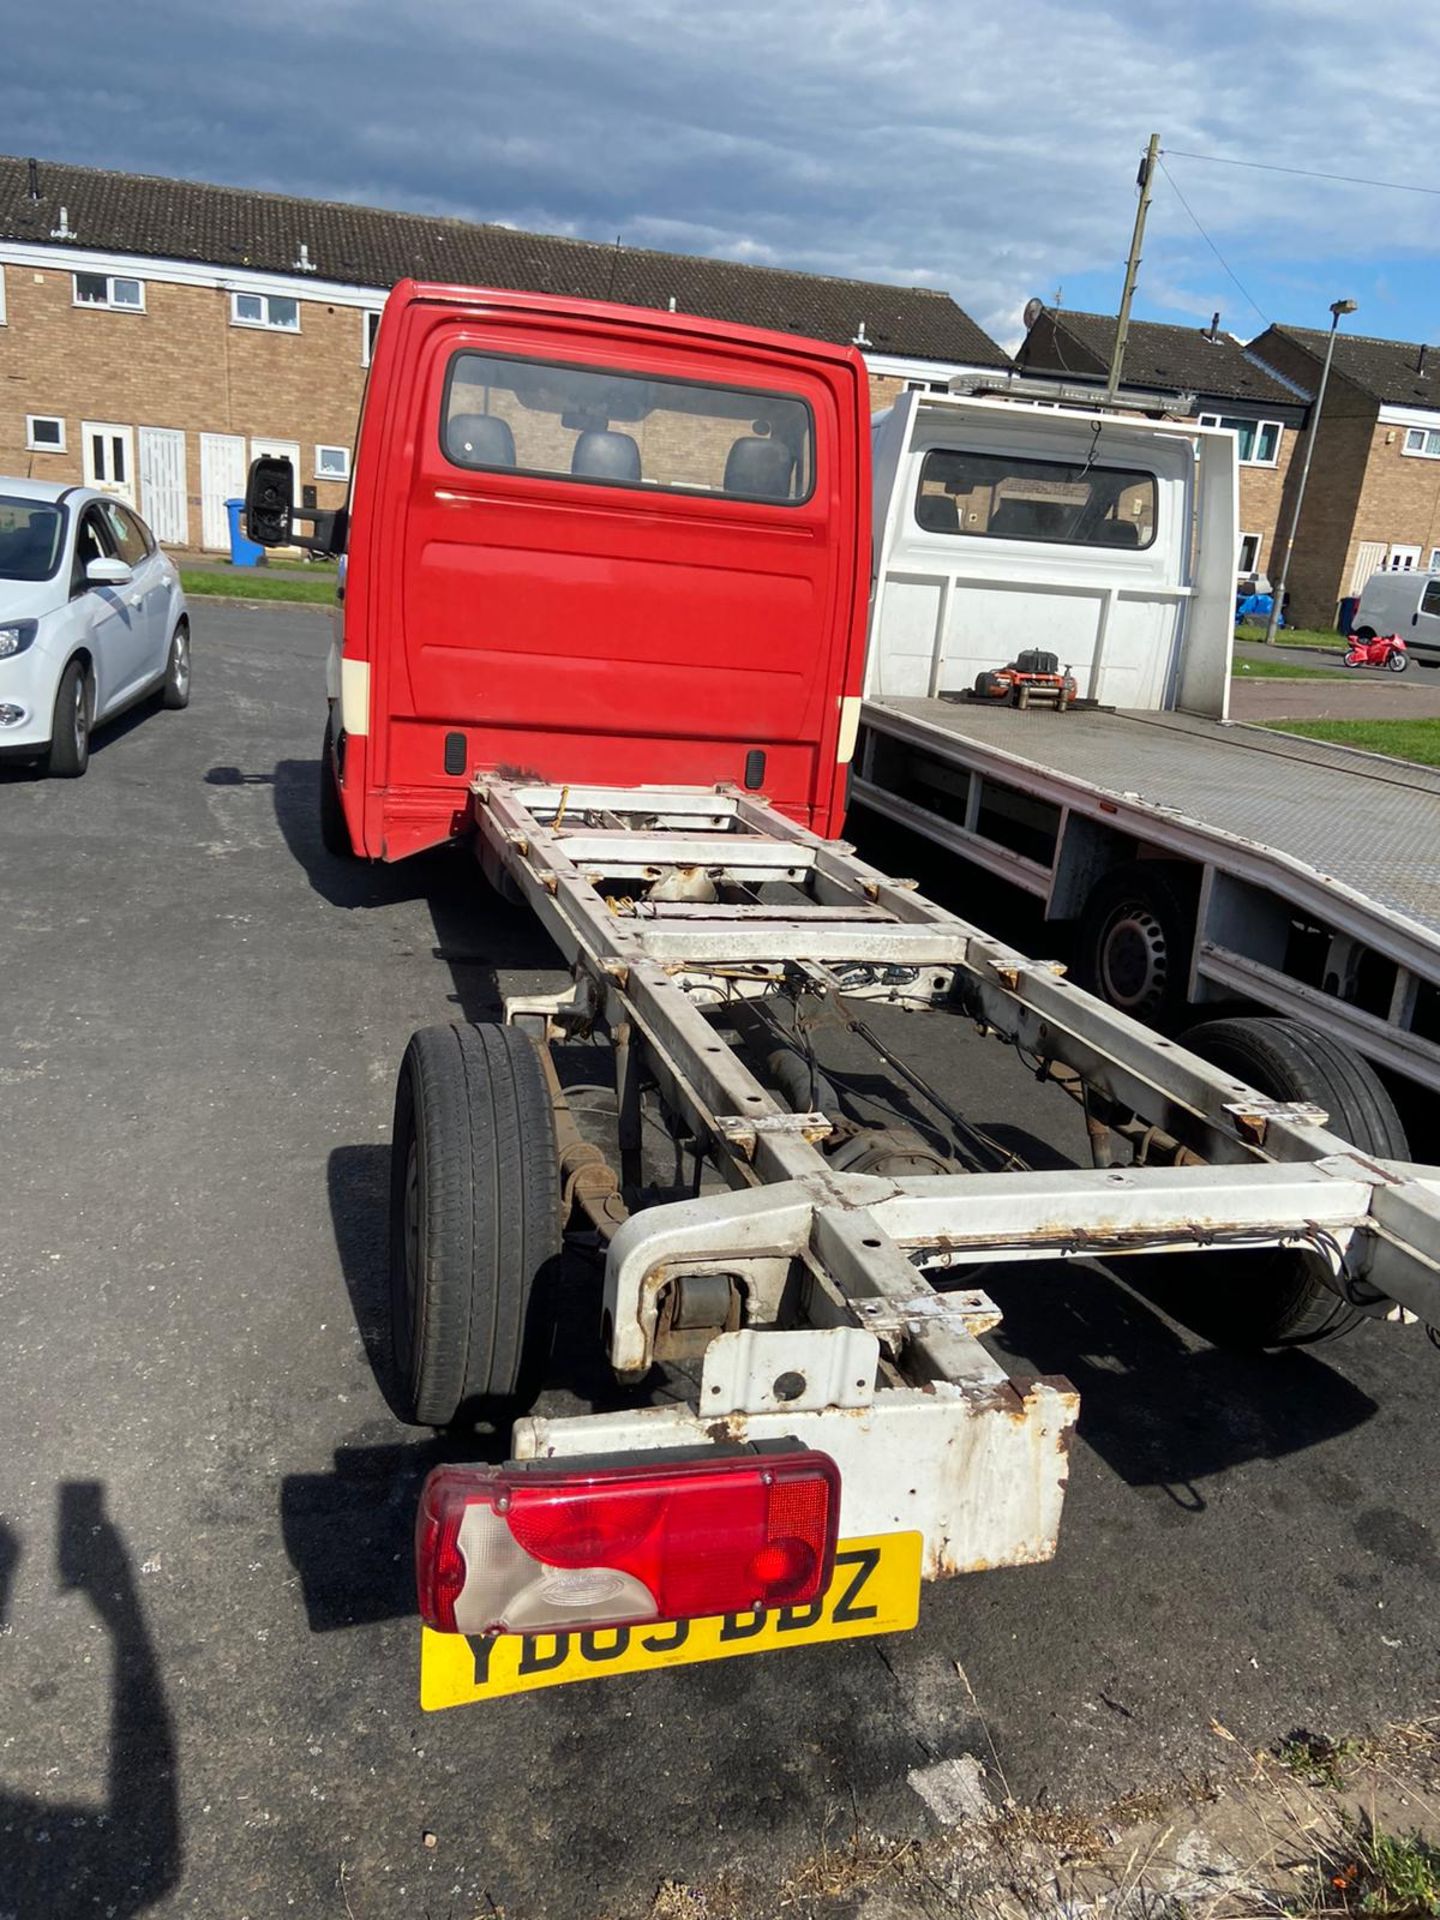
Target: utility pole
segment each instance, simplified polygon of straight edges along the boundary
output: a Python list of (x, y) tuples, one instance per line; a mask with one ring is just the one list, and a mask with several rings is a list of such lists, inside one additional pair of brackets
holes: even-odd
[(1127, 340), (1131, 307), (1138, 277), (1143, 239), (1159, 151), (1160, 134), (1152, 133), (1137, 178), (1139, 198), (1119, 313), (1106, 393), (1106, 398), (1113, 401), (1120, 385)]
[(1274, 588), (1271, 610), (1263, 643), (1273, 645), (1281, 618), (1295, 540), (1316, 438), (1318, 433), (1340, 319), (1357, 311), (1357, 302), (1342, 298), (1331, 304), (1332, 321), (1314, 408), (1305, 433), (1305, 450), (1283, 555), (1279, 579)]

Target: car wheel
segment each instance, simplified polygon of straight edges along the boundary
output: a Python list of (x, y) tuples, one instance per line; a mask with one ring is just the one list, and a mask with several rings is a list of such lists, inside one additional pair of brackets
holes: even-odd
[(1110, 871), (1097, 883), (1084, 903), (1076, 932), (1072, 972), (1076, 983), (1121, 1012), (1164, 1030), (1175, 1024), (1188, 1010), (1188, 981), (1196, 925), (1195, 872), (1181, 863), (1136, 860)]
[(501, 1418), (532, 1404), (548, 1359), (554, 1328), (554, 1292), (562, 1246), (561, 1186), (551, 1099), (535, 1044), (515, 1027), (441, 1027), (422, 1029), (409, 1041), (397, 1087), (391, 1154), (390, 1303), (394, 1408), (408, 1423), (440, 1428), (477, 1417)]
[(189, 705), (191, 675), (189, 623), (182, 620), (177, 626), (171, 641), (167, 667), (162, 689), (162, 706), (173, 711), (183, 709)]
[(336, 858), (354, 859), (354, 851), (335, 774), (333, 750), (333, 721), (327, 720), (323, 741), (319, 770), (319, 825), (322, 844), (326, 852)]
[(56, 699), (51, 744), (47, 758), (47, 771), (54, 777), (75, 778), (82, 776), (88, 768), (93, 700), (93, 691), (84, 662), (77, 659), (70, 662), (62, 675)]
[[(1389, 1094), (1369, 1063), (1332, 1035), (1294, 1020), (1246, 1016), (1207, 1022), (1186, 1032), (1181, 1043), (1205, 1060), (1274, 1100), (1312, 1102), (1326, 1110), (1329, 1130), (1350, 1143), (1362, 1155), (1404, 1161), (1410, 1156), (1406, 1133)], [(1162, 1305), (1215, 1344), (1252, 1349), (1313, 1343), (1351, 1331), (1363, 1316), (1326, 1284), (1324, 1257), (1299, 1248), (1277, 1248), (1190, 1254), (1181, 1263), (1166, 1255), (1165, 1264), (1173, 1268), (1157, 1289)]]

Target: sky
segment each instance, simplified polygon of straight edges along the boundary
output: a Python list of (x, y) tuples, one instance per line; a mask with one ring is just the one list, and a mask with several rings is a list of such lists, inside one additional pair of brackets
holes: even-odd
[(679, 0), (324, 0), (136, 0), (124, 8), (57, 0), (43, 8), (0, 0), (0, 149), (19, 155), (471, 218), (586, 238), (947, 290), (1002, 343), (1014, 347), (1030, 295), (1091, 311), (1115, 311), (1135, 212), (1135, 173), (1149, 133), (1159, 131), (1166, 159), (1155, 189), (1135, 309), (1137, 317), (1222, 326), (1248, 339), (1272, 320), (1324, 327), (1332, 299), (1358, 300), (1350, 331), (1411, 340), (1440, 339), (1440, 195), (1344, 185), (1184, 157), (1200, 154), (1440, 188), (1429, 137), (1440, 52), (1440, 9), (1405, 0), (1150, 0), (1146, 6), (1089, 0)]

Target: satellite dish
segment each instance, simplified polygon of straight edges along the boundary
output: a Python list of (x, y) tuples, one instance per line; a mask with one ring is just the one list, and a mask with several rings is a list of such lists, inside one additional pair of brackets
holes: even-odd
[(1044, 310), (1044, 302), (1038, 297), (1032, 297), (1026, 304), (1023, 310), (1023, 323), (1027, 330), (1032, 328)]

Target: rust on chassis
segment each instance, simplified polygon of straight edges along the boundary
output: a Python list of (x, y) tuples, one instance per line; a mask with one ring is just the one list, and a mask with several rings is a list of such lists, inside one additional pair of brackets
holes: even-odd
[[(1334, 1289), (1366, 1313), (1405, 1310), (1440, 1324), (1440, 1172), (1363, 1157), (1328, 1130), (1318, 1109), (1271, 1101), (1073, 987), (1056, 965), (1031, 960), (736, 789), (545, 787), (486, 776), (473, 789), (479, 858), (523, 895), (572, 967), (573, 988), (554, 999), (511, 998), (505, 1013), (545, 1042), (578, 1032), (611, 1039), (622, 1106), (641, 1069), (676, 1128), (696, 1143), (729, 1189), (628, 1214), (592, 1165), (569, 1188), (605, 1241), (604, 1338), (617, 1375), (638, 1380), (658, 1358), (701, 1359), (694, 1403), (517, 1423), (516, 1457), (557, 1460), (736, 1441), (795, 1440), (830, 1454), (842, 1471), (842, 1534), (922, 1533), (926, 1577), (1045, 1559), (1055, 1548), (1079, 1396), (1065, 1379), (1011, 1379), (980, 1341), (1001, 1316), (962, 1270), (985, 1264), (1290, 1245), (1324, 1254)], [(793, 1104), (761, 1082), (712, 1016), (794, 990), (952, 1013), (1025, 1050), (1050, 1077), (1076, 1083), (1128, 1126), (1137, 1163), (1059, 1172), (846, 1171), (826, 1155), (833, 1127), (814, 1101)], [(562, 1141), (564, 1097), (552, 1078)]]

